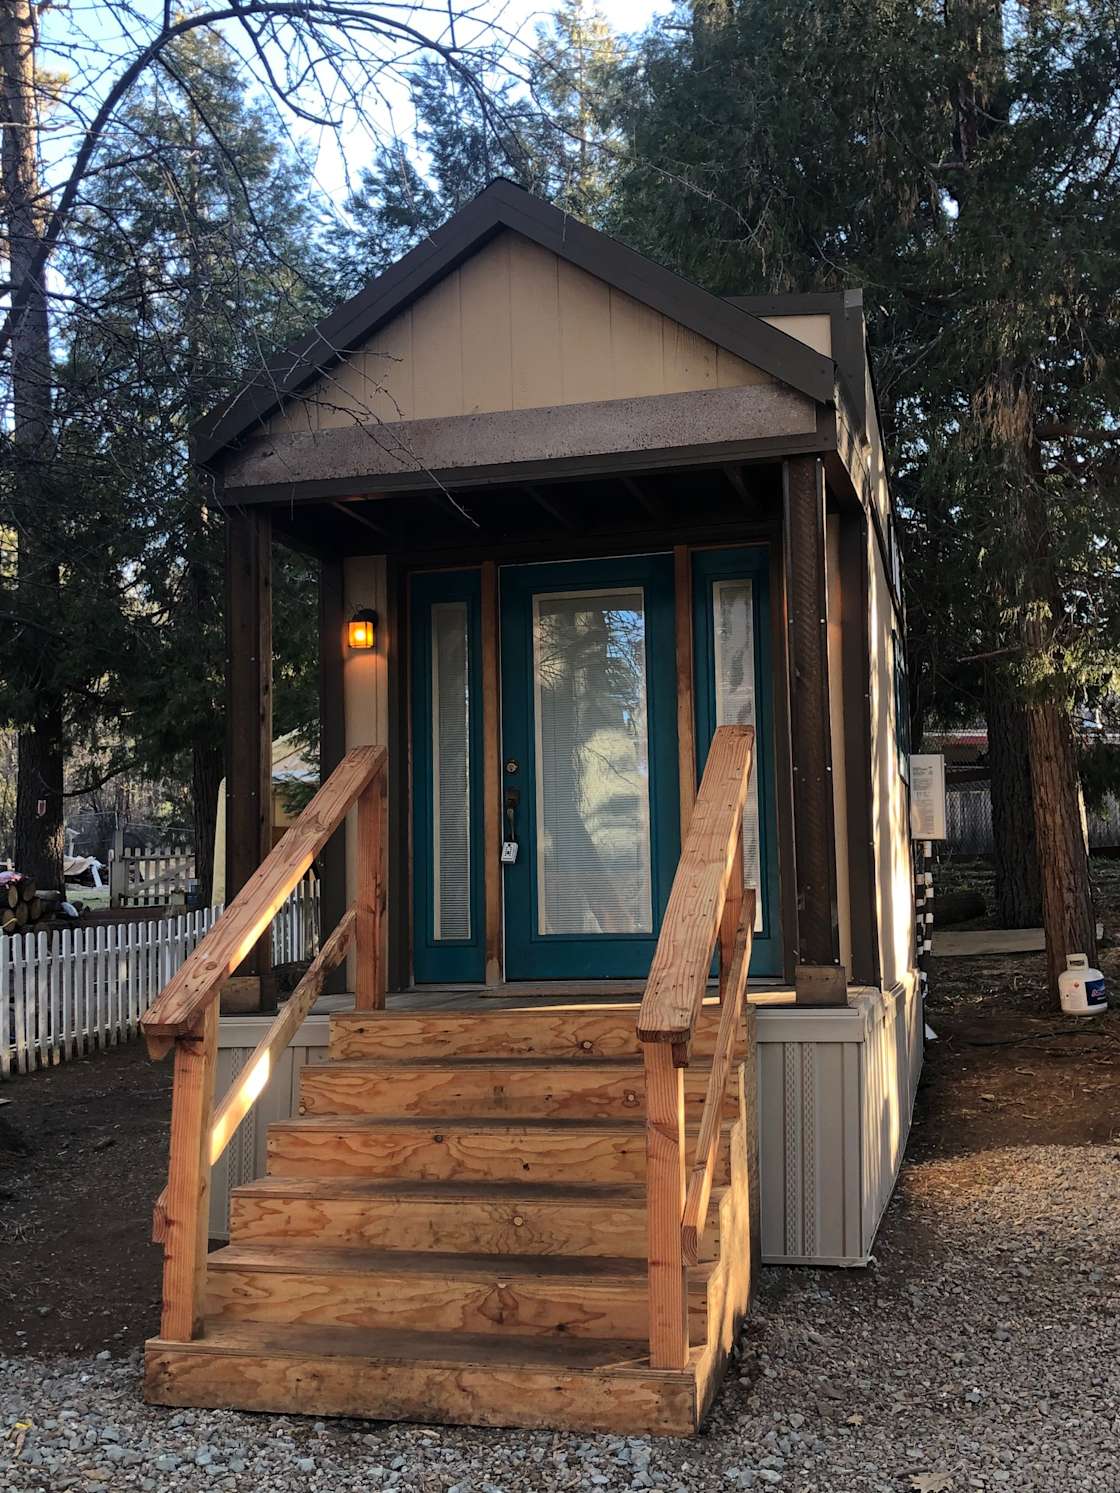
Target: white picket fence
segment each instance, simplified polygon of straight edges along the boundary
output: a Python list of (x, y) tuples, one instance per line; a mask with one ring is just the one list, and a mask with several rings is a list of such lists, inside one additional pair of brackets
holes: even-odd
[(320, 913), (319, 882), (317, 878), (305, 877), (275, 917), (272, 926), (272, 956), (274, 966), (309, 960), (320, 948)]
[[(113, 1046), (138, 1035), (140, 1017), (215, 921), (220, 907), (150, 921), (34, 932), (0, 939), (0, 1078), (31, 1071)], [(318, 883), (305, 880), (276, 916), (272, 931), (273, 959), (278, 964), (310, 959), (318, 947), (319, 917)]]

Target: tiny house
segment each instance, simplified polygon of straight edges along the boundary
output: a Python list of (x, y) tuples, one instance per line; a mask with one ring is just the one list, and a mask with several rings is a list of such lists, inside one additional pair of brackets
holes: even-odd
[[(719, 299), (501, 180), (251, 381), (198, 431), (197, 451), (227, 515), (229, 654), (227, 885), (241, 894), (144, 1023), (155, 1051), (175, 1050), (180, 1134), (205, 1137), (176, 1152), (156, 1225), (167, 1250), (163, 1328), (148, 1350), (148, 1394), (166, 1403), (622, 1430), (693, 1431), (712, 1399), (759, 1262), (865, 1263), (906, 1143), (922, 1045), (910, 839), (900, 561), (859, 292)], [(292, 1111), (268, 1128), (266, 1175), (233, 1188), (229, 1248), (205, 1258), (197, 1192), (251, 1102), (240, 1089), (210, 1116), (219, 983), (238, 966), (269, 985), (262, 928), (311, 854), (322, 855), (323, 932), (337, 928), (287, 1014), (262, 1023), (260, 1088), (279, 1072), (283, 1048), (335, 972), (328, 1060), (291, 1079)], [(311, 552), (320, 560), (322, 790), (274, 851), (269, 838), (271, 545)]]

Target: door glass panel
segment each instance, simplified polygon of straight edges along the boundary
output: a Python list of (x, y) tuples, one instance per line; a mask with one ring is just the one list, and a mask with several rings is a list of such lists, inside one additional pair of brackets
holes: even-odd
[[(753, 726), (757, 732), (754, 654), (753, 583), (749, 580), (722, 580), (713, 584), (716, 725), (735, 724)], [(744, 886), (756, 889), (756, 931), (762, 930), (757, 752), (743, 814), (744, 864)]]
[(431, 608), (433, 813), (432, 820), (434, 938), (438, 941), (471, 938), (469, 730), (470, 704), (468, 676), (468, 608), (465, 602), (434, 603)]
[(534, 711), (536, 731), (537, 921), (539, 934), (628, 934), (652, 932), (649, 760), (644, 594), (640, 588), (536, 594), (533, 599)]

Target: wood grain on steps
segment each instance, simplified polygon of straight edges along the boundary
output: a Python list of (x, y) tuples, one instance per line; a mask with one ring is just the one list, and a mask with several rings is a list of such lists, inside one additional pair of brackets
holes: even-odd
[[(432, 1012), (429, 1016), (412, 1012), (344, 1012), (331, 1015), (329, 1058), (436, 1059), (456, 1056), (609, 1058), (640, 1057), (636, 1031), (637, 1006), (602, 1008), (481, 1011), (477, 1013)], [(691, 1052), (695, 1058), (711, 1057), (718, 1026), (719, 1006), (705, 1006), (698, 1021)]]
[(707, 1392), (701, 1377), (706, 1354), (697, 1348), (686, 1371), (671, 1373), (649, 1369), (646, 1343), (631, 1341), (375, 1331), (207, 1321), (204, 1336), (190, 1343), (148, 1342), (144, 1393), (150, 1402), (171, 1406), (224, 1407), (279, 1413), (355, 1416), (383, 1420), (567, 1429), (593, 1433), (688, 1435), (696, 1429), (699, 1406)]
[[(649, 1333), (647, 1276), (644, 1262), (628, 1259), (549, 1256), (528, 1257), (475, 1254), (414, 1254), (349, 1248), (235, 1245), (210, 1256), (207, 1317), (288, 1324), (436, 1331), (638, 1339)], [(705, 1343), (709, 1277), (722, 1266), (714, 1263), (695, 1268), (690, 1279), (690, 1326), (693, 1343)]]
[[(644, 1113), (645, 1074), (639, 1058), (494, 1058), (489, 1056), (421, 1061), (415, 1060), (345, 1059), (303, 1068), (300, 1077), (300, 1114), (377, 1114), (385, 1116), (475, 1114), (507, 1114), (534, 1117), (634, 1117)], [(703, 1107), (711, 1064), (693, 1063), (685, 1072), (685, 1113), (694, 1111), (698, 1120)], [(737, 1113), (736, 1095), (729, 1092), (724, 1110), (728, 1118)]]
[[(419, 1117), (309, 1116), (269, 1125), (267, 1149), (269, 1176), (409, 1177), (419, 1180), (473, 1179), (478, 1180), (580, 1182), (607, 1186), (643, 1181), (646, 1164), (645, 1128), (643, 1123), (618, 1120), (517, 1119), (459, 1116), (428, 1122)], [(727, 1146), (723, 1143), (714, 1181), (721, 1185), (728, 1181)]]
[[(302, 1179), (268, 1177), (235, 1188), (231, 1198), (231, 1242), (297, 1242), (427, 1251), (627, 1256), (645, 1261), (647, 1250), (646, 1193), (644, 1185), (623, 1185), (607, 1189), (575, 1185), (488, 1182), (444, 1182), (346, 1178)], [(705, 1238), (704, 1260), (718, 1256), (723, 1191), (713, 1197), (711, 1230)]]

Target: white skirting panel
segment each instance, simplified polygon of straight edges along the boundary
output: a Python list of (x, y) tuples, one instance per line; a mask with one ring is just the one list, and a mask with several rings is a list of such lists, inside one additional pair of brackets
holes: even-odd
[(889, 992), (865, 989), (851, 991), (847, 1009), (760, 1008), (758, 1025), (762, 1259), (766, 1263), (862, 1265), (868, 1260), (880, 1219), (896, 1180), (906, 1144), (922, 1058), (923, 1023), (915, 979), (910, 979)]
[[(210, 1238), (227, 1239), (229, 1231), (229, 1196), (233, 1187), (267, 1174), (267, 1128), (271, 1122), (291, 1119), (298, 1105), (298, 1076), (302, 1067), (326, 1061), (329, 1037), (329, 1016), (325, 1014), (310, 1016), (297, 1031), (264, 1088), (212, 1172), (210, 1203)], [(273, 1017), (221, 1017), (215, 1089), (216, 1100), (224, 1094), (272, 1023)]]

